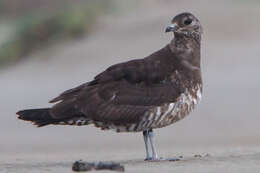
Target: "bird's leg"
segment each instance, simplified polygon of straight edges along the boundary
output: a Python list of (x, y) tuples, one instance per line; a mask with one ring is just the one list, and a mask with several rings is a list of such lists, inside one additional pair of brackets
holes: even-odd
[(156, 151), (154, 143), (154, 133), (152, 129), (151, 129), (149, 130), (148, 131), (148, 135), (150, 142), (152, 150), (152, 157), (151, 161), (177, 161), (181, 160), (178, 158), (173, 158), (175, 157), (171, 158), (164, 159), (166, 158), (161, 158), (161, 157), (159, 158)]
[(143, 130), (143, 135), (144, 139), (146, 152), (146, 156), (145, 160), (152, 160), (152, 157), (149, 150), (148, 137), (148, 130), (144, 131)]
[(148, 136), (150, 141), (152, 152), (152, 160), (159, 160), (155, 147), (154, 142), (154, 133), (152, 129), (151, 129), (149, 130), (148, 131)]
[[(159, 158), (156, 151), (154, 143), (154, 133), (152, 129), (148, 129), (150, 130), (143, 131), (143, 134), (145, 143), (146, 153), (146, 157), (145, 161), (178, 161), (181, 159), (177, 158), (169, 158), (165, 159), (163, 158)], [(149, 141), (150, 143), (152, 152), (152, 156), (150, 153), (150, 147), (148, 143)]]

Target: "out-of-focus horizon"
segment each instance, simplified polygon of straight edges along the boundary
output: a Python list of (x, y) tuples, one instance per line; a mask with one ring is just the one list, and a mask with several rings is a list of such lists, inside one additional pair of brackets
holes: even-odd
[(67, 159), (81, 157), (104, 160), (109, 159), (122, 159), (132, 157), (143, 158), (143, 143), (141, 134), (129, 133), (118, 134), (111, 131), (102, 131), (91, 126), (79, 127), (57, 126), (50, 126), (43, 128), (37, 128), (29, 123), (18, 120), (15, 114), (18, 110), (30, 108), (39, 108), (49, 106), (48, 101), (63, 91), (90, 80), (110, 65), (136, 58), (141, 58), (152, 53), (164, 46), (170, 41), (172, 36), (163, 32), (165, 28), (176, 14), (186, 11), (191, 12), (200, 19), (204, 30), (202, 41), (202, 70), (204, 85), (204, 90), (202, 102), (193, 113), (182, 121), (168, 127), (156, 130), (156, 144), (161, 155), (180, 153), (188, 151), (202, 151), (212, 147), (222, 148), (235, 147), (243, 148), (247, 151), (260, 145), (259, 107), (260, 89), (259, 67), (260, 59), (260, 24), (258, 23), (260, 15), (260, 2), (255, 0), (243, 1), (214, 1), (148, 0), (123, 2), (118, 0), (104, 1), (80, 1), (76, 4), (74, 0), (44, 0), (16, 0), (12, 2), (5, 0), (0, 3), (0, 64), (0, 88), (1, 92), (0, 103), (0, 162), (28, 156), (33, 160), (36, 156), (41, 159), (48, 158), (52, 155), (60, 155)]

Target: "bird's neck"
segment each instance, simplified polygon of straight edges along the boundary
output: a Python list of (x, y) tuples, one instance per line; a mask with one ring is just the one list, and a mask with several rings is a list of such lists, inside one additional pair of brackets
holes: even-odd
[(196, 32), (191, 33), (187, 32), (188, 33), (174, 33), (174, 40), (173, 38), (170, 44), (171, 48), (186, 49), (186, 50), (189, 49), (191, 50), (191, 48), (198, 50), (200, 50), (201, 36), (201, 35)]
[(197, 83), (197, 82), (201, 83), (202, 82), (201, 78), (200, 59), (200, 35), (191, 37), (188, 35), (181, 35), (175, 34), (174, 38), (169, 45), (171, 50), (176, 56), (177, 57), (180, 64), (179, 69), (181, 73), (190, 79), (190, 81)]
[[(182, 34), (181, 35), (175, 34), (175, 35), (174, 39), (172, 39), (169, 45), (170, 48), (173, 53), (176, 54), (179, 60), (186, 60), (193, 65), (199, 68), (200, 68), (200, 35), (199, 35), (196, 37), (190, 37), (186, 35)], [(191, 57), (188, 59), (186, 58)]]

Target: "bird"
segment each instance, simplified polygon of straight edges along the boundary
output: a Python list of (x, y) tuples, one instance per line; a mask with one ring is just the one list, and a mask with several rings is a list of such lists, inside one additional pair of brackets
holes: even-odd
[(143, 133), (146, 153), (145, 161), (156, 161), (161, 160), (157, 153), (154, 142), (154, 129), (166, 127), (181, 120), (192, 112), (201, 99), (202, 93), (202, 82), (200, 53), (201, 49), (201, 38), (203, 30), (199, 20), (192, 13), (184, 12), (173, 17), (165, 32), (170, 33), (171, 41), (159, 50), (141, 59), (135, 59), (125, 62), (113, 65), (97, 75), (90, 81), (62, 93), (48, 102), (54, 104), (48, 108), (22, 110), (17, 113), (19, 119), (31, 122), (39, 127), (50, 125), (74, 125), (79, 126), (92, 124), (97, 127), (103, 130), (113, 130), (117, 132), (139, 132)]

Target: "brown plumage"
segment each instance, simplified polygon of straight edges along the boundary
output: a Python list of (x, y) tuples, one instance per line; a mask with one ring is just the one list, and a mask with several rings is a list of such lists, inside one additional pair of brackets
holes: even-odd
[[(198, 19), (189, 13), (182, 13), (173, 18), (172, 23), (166, 30), (166, 32), (174, 32), (174, 37), (170, 43), (163, 48), (152, 54), (142, 59), (138, 59), (114, 65), (110, 67), (95, 77), (94, 80), (64, 92), (60, 95), (49, 102), (56, 103), (53, 107), (45, 109), (22, 110), (17, 113), (20, 119), (31, 121), (38, 126), (43, 126), (51, 124), (84, 125), (92, 124), (103, 129), (113, 129), (119, 132), (134, 132), (143, 131), (144, 135), (152, 133), (151, 129), (163, 127), (171, 124), (183, 118), (192, 111), (201, 98), (202, 84), (200, 65), (200, 45), (202, 28)], [(153, 151), (152, 159), (157, 159), (157, 154)], [(146, 157), (149, 158), (149, 153)]]

